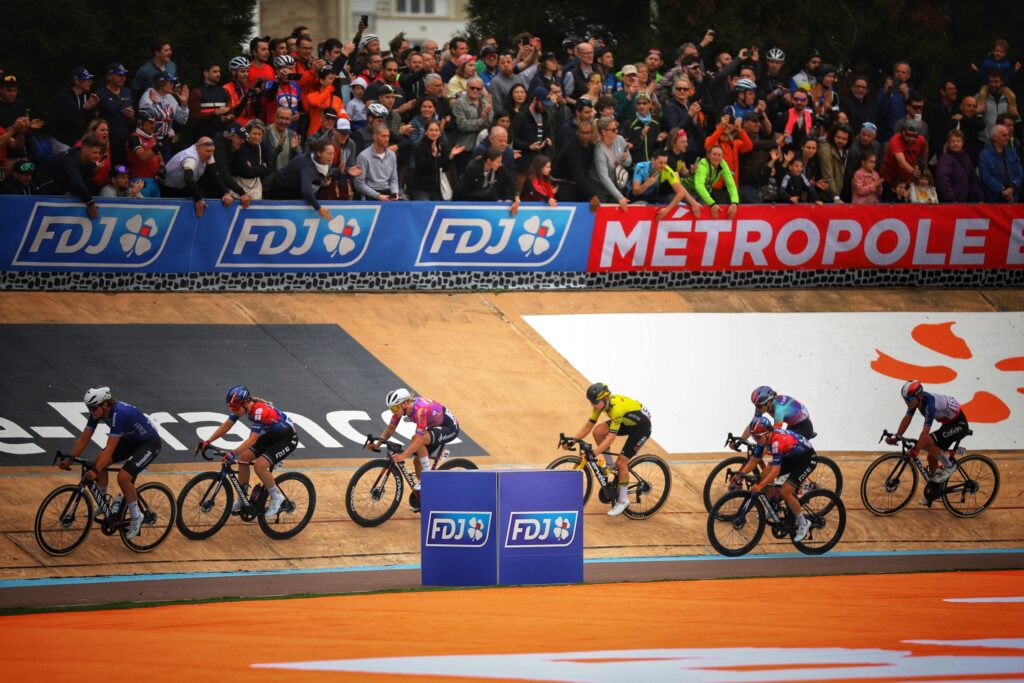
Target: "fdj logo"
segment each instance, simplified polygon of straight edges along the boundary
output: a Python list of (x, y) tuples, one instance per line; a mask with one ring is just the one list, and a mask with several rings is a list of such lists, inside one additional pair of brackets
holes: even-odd
[(52, 266), (142, 268), (154, 262), (162, 252), (172, 231), (179, 207), (174, 205), (100, 203), (99, 207), (100, 217), (95, 220), (89, 219), (81, 205), (55, 202), (38, 202), (34, 207), (13, 264), (23, 266)]
[(428, 521), (428, 533), (426, 545), (433, 547), (460, 547), (477, 548), (486, 545), (489, 535), (491, 523), (491, 512), (445, 512), (435, 511), (430, 513)]
[(328, 222), (313, 214), (308, 208), (262, 206), (236, 212), (217, 263), (219, 267), (343, 268), (355, 264), (367, 250), (378, 217), (379, 207), (345, 207), (343, 212)]
[(507, 208), (500, 206), (495, 207), (437, 206), (422, 240), (416, 263), (417, 266), (510, 267), (539, 267), (551, 263), (558, 255), (564, 245), (576, 207), (542, 208), (522, 208), (514, 218), (509, 216)]
[(524, 547), (563, 547), (571, 545), (575, 537), (578, 515), (577, 511), (562, 511), (560, 512), (513, 512), (510, 516), (505, 546), (509, 548)]

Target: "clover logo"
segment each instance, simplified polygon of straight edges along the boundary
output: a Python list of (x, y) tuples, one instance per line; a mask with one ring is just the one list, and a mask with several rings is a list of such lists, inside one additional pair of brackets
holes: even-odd
[(141, 215), (136, 214), (127, 221), (126, 226), (127, 233), (121, 236), (119, 243), (127, 256), (141, 256), (150, 250), (153, 245), (152, 239), (157, 233), (159, 229), (154, 219), (149, 217), (144, 223)]
[(474, 517), (469, 520), (467, 532), (469, 539), (473, 541), (479, 541), (483, 536), (483, 530), (484, 526), (483, 521)]
[(571, 524), (568, 518), (558, 517), (555, 521), (553, 530), (553, 534), (556, 539), (560, 541), (565, 539), (570, 535)]
[(533, 216), (525, 221), (523, 228), (526, 234), (521, 235), (518, 239), (519, 246), (525, 254), (539, 256), (551, 247), (549, 238), (553, 237), (555, 228), (549, 219), (542, 222), (538, 216)]
[(353, 218), (346, 221), (344, 216), (338, 215), (331, 220), (328, 225), (329, 233), (323, 237), (323, 245), (331, 256), (344, 256), (356, 249), (356, 242), (354, 238), (360, 234), (361, 229), (357, 220)]

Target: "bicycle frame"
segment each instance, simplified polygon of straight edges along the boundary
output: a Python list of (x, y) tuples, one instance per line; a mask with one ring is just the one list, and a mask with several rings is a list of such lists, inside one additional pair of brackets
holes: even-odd
[[(203, 497), (204, 501), (208, 497), (211, 501), (216, 499), (216, 495), (226, 483), (231, 486), (242, 506), (241, 515), (252, 515), (254, 506), (249, 494), (247, 494), (238, 479), (238, 471), (233, 463), (223, 458), (225, 451), (212, 447), (196, 450), (205, 460), (212, 461), (218, 457), (222, 459), (219, 477), (215, 486), (207, 490)], [(207, 457), (207, 450), (213, 451), (214, 457)], [(251, 467), (253, 463), (242, 463)], [(259, 482), (256, 486), (263, 486)], [(277, 468), (272, 466), (271, 471)], [(212, 492), (213, 496), (208, 495)]]
[[(124, 513), (127, 505), (122, 504), (116, 516), (111, 517), (113, 496), (108, 493), (104, 494), (95, 481), (91, 481), (84, 475), (93, 464), (81, 458), (75, 457), (70, 459), (81, 466), (82, 472), (78, 486), (79, 494), (69, 500), (61, 515), (62, 520), (70, 514), (77, 514), (77, 508), (86, 491), (90, 493), (96, 503), (96, 511), (102, 514), (104, 519), (100, 526), (103, 531), (109, 535), (113, 534), (123, 525)], [(117, 472), (121, 468), (109, 467), (104, 470), (110, 472)], [(66, 457), (59, 452), (54, 460), (54, 464), (60, 459)]]
[[(937, 495), (929, 495), (930, 474), (919, 456), (920, 452), (916, 450), (917, 440), (897, 435), (884, 430), (878, 442), (880, 442), (887, 437), (895, 437), (901, 448), (901, 458), (903, 463), (912, 462), (925, 482), (925, 495), (929, 500), (929, 507), (931, 502), (941, 496), (941, 492), (933, 492)], [(962, 438), (956, 441), (949, 458), (955, 470), (963, 472), (955, 456), (963, 456), (967, 450), (960, 446)], [(956, 490), (956, 485), (949, 490)], [(902, 474), (902, 465), (900, 471)]]

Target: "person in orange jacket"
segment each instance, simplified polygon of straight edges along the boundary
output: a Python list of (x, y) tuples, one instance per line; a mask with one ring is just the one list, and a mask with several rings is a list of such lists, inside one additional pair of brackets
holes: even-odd
[(319, 88), (311, 91), (303, 95), (302, 102), (310, 123), (307, 132), (307, 137), (319, 131), (321, 127), (322, 112), (326, 109), (333, 109), (338, 117), (347, 118), (347, 116), (342, 99), (335, 94), (334, 83), (337, 76), (329, 65), (320, 70)]
[[(705, 149), (709, 150), (715, 146), (720, 146), (724, 154), (723, 158), (729, 168), (733, 170), (734, 179), (738, 185), (739, 155), (750, 152), (753, 148), (753, 142), (741, 126), (732, 115), (727, 114), (722, 116), (716, 128), (705, 142)], [(724, 182), (720, 177), (712, 189), (722, 189)]]

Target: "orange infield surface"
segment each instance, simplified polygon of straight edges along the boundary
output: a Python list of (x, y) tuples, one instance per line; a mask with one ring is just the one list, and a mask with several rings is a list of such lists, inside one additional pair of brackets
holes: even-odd
[(225, 680), (437, 681), (441, 680), (688, 681), (834, 680), (855, 681), (1024, 680), (1024, 571), (835, 576), (437, 591), (168, 606), (135, 609), (25, 615), (0, 618), (1, 666), (7, 680), (186, 680), (198, 675)]

